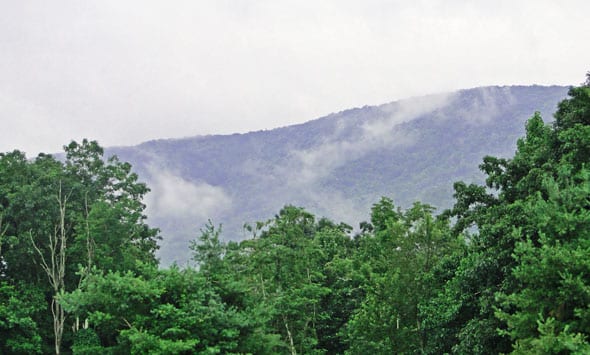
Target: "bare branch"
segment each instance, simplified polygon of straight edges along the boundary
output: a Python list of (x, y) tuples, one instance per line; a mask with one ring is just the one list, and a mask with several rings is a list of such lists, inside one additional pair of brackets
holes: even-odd
[(71, 193), (66, 196), (62, 195), (62, 185), (60, 180), (58, 193), (56, 197), (59, 211), (59, 218), (54, 228), (53, 234), (49, 234), (47, 246), (49, 253), (50, 264), (48, 263), (42, 250), (36, 243), (31, 232), (29, 234), (33, 247), (40, 257), (42, 267), (49, 279), (50, 284), (55, 292), (51, 303), (51, 309), (53, 320), (53, 326), (55, 342), (55, 350), (56, 354), (60, 354), (61, 350), (61, 344), (66, 317), (64, 309), (57, 299), (57, 296), (65, 291), (66, 257), (67, 240), (66, 223), (66, 212), (67, 202)]
[(3, 213), (4, 212), (0, 213), (0, 259), (2, 255), (2, 242), (3, 238), (6, 233), (8, 229), (8, 225), (3, 228)]
[(49, 279), (51, 285), (53, 286), (54, 282), (53, 282), (51, 269), (49, 267), (42, 252), (35, 242), (31, 231), (29, 231), (29, 236), (34, 249), (39, 255), (41, 259), (41, 266), (46, 273)]

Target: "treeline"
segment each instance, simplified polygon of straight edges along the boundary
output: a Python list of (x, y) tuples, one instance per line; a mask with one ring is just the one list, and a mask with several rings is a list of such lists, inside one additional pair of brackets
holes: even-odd
[(149, 189), (137, 180), (129, 165), (112, 158), (104, 162), (102, 149), (95, 141), (68, 144), (64, 162), (44, 154), (31, 161), (18, 151), (0, 155), (0, 353), (149, 354), (190, 354), (194, 353), (253, 354), (395, 354), (502, 354), (590, 354), (590, 75), (584, 85), (570, 89), (570, 97), (560, 103), (552, 125), (545, 124), (537, 113), (530, 119), (513, 159), (485, 157), (480, 167), (487, 177), (485, 186), (455, 183), (455, 207), (437, 215), (431, 206), (419, 203), (406, 210), (396, 207), (391, 199), (383, 198), (372, 206), (370, 221), (362, 222), (357, 233), (348, 225), (313, 216), (301, 208), (286, 206), (273, 219), (246, 227), (252, 237), (240, 242), (222, 242), (221, 228), (209, 223), (191, 245), (195, 267), (158, 268), (156, 256), (158, 231), (146, 225), (142, 199)]

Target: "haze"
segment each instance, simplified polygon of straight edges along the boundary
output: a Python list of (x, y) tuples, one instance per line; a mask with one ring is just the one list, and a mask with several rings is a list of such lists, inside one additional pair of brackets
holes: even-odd
[(539, 84), (576, 85), (590, 68), (587, 16), (590, 11), (589, 1), (407, 1), (251, 1), (73, 1), (5, 1), (0, 3), (0, 115), (3, 128), (0, 132), (0, 152), (19, 148), (32, 156), (41, 151), (56, 152), (71, 139), (92, 138), (105, 146), (134, 144), (150, 139), (259, 130), (299, 123), (333, 112), (357, 106), (383, 103), (402, 98), (484, 85)]

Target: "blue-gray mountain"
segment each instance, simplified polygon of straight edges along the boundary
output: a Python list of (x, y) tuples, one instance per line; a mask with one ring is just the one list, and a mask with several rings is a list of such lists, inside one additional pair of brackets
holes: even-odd
[(377, 106), (367, 106), (344, 111), (298, 125), (243, 134), (204, 136), (180, 139), (150, 141), (137, 146), (107, 149), (107, 154), (116, 154), (123, 160), (129, 161), (152, 189), (147, 202), (150, 223), (162, 229), (163, 238), (160, 254), (163, 265), (175, 261), (183, 263), (189, 258), (188, 241), (198, 236), (200, 227), (209, 220), (223, 224), (224, 238), (238, 240), (247, 236), (242, 228), (244, 223), (265, 220), (271, 217), (286, 204), (302, 206), (319, 215), (356, 226), (368, 217), (370, 206), (382, 196), (392, 197), (397, 205), (405, 207), (417, 200), (442, 208), (452, 205), (452, 185), (454, 181), (483, 182), (478, 166), (484, 155), (508, 157), (513, 155), (518, 137), (523, 135), (525, 122), (536, 111), (540, 111), (546, 121), (550, 120), (558, 102), (567, 96), (567, 87), (512, 86), (508, 87), (486, 87), (404, 100)]

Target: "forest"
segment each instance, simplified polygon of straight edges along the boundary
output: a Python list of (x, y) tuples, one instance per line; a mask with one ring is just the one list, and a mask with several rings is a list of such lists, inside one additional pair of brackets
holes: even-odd
[(285, 206), (272, 219), (244, 226), (250, 237), (240, 242), (224, 242), (222, 226), (209, 222), (191, 242), (192, 265), (160, 267), (156, 256), (160, 231), (146, 224), (144, 197), (149, 190), (128, 164), (112, 157), (105, 160), (103, 148), (95, 141), (70, 142), (62, 160), (43, 153), (30, 160), (19, 150), (0, 154), (0, 353), (11, 354), (437, 354), (590, 354), (590, 72), (585, 83), (570, 89), (568, 98), (559, 103), (553, 122), (547, 125), (537, 112), (530, 118), (512, 159), (485, 156), (480, 166), (486, 177), (485, 185), (454, 183), (454, 207), (443, 212), (417, 201), (408, 209), (397, 207), (392, 199), (384, 197), (374, 203), (368, 221), (361, 222), (358, 228), (316, 216), (299, 207)]

